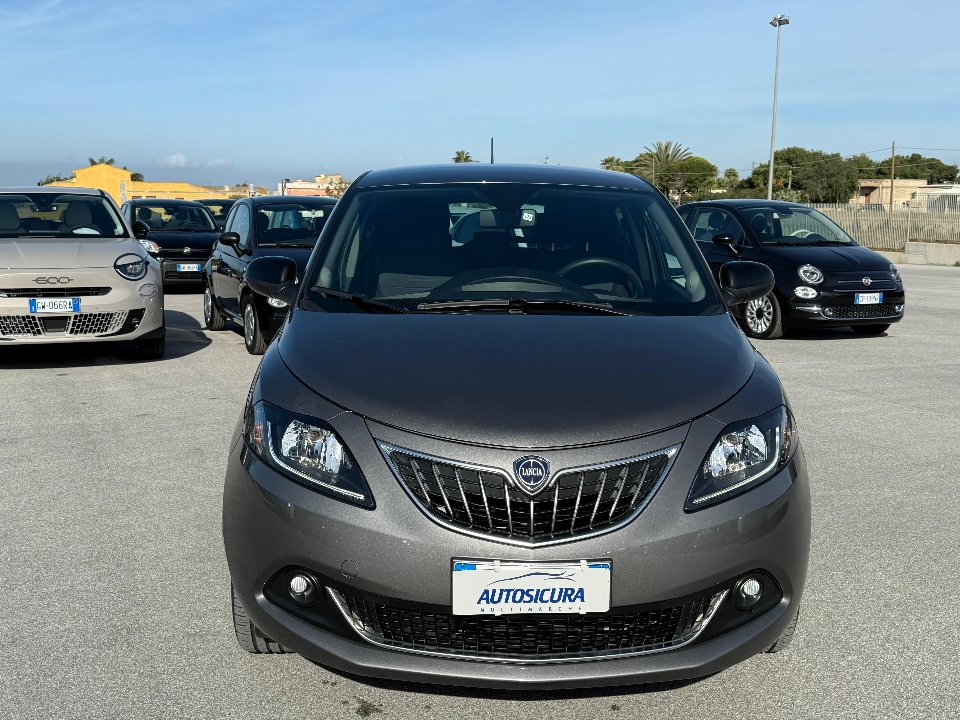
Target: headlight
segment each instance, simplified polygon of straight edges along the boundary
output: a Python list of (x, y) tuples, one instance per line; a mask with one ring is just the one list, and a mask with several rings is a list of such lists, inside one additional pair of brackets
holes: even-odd
[(300, 483), (341, 500), (370, 508), (374, 508), (374, 501), (368, 485), (353, 456), (330, 426), (321, 420), (289, 412), (261, 400), (246, 410), (244, 436), (249, 447), (261, 460)]
[(815, 289), (810, 287), (804, 286), (800, 286), (795, 288), (794, 293), (799, 298), (808, 300), (816, 297), (818, 293)]
[(270, 297), (267, 301), (269, 306), (276, 308), (285, 308), (289, 305), (285, 301)]
[(706, 457), (691, 488), (685, 507), (686, 511), (691, 512), (725, 500), (764, 482), (788, 462), (796, 447), (797, 439), (792, 416), (783, 405), (761, 416), (730, 425), (723, 431)]
[(137, 280), (141, 279), (146, 275), (147, 269), (147, 264), (145, 258), (134, 253), (128, 253), (117, 258), (114, 265), (116, 272), (122, 277), (129, 280)]
[(160, 251), (160, 246), (155, 242), (146, 239), (142, 239), (138, 241), (149, 253), (154, 254), (158, 254)]
[(901, 278), (900, 272), (895, 265), (891, 264), (889, 270), (891, 275), (895, 281), (900, 282)]
[(822, 271), (818, 268), (809, 264), (801, 266), (798, 270), (798, 274), (806, 283), (813, 285), (820, 284), (824, 278)]

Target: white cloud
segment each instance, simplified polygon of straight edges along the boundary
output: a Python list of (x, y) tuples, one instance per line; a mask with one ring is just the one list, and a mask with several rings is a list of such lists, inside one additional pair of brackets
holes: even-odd
[(191, 163), (183, 153), (177, 152), (166, 157), (159, 161), (159, 164), (165, 167), (178, 168), (195, 167), (196, 163)]
[(214, 158), (204, 163), (204, 167), (211, 168), (231, 168), (234, 166), (234, 162), (230, 159), (226, 158)]

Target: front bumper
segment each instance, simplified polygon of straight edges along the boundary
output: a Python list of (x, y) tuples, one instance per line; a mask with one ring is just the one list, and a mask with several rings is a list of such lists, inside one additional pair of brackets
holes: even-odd
[[(160, 261), (162, 268), (163, 283), (169, 285), (176, 284), (196, 284), (202, 282), (203, 278), (204, 267), (209, 257), (209, 253), (202, 255), (193, 255), (173, 258), (163, 257)], [(177, 268), (184, 265), (193, 266), (199, 269), (195, 271), (182, 271)]]
[[(546, 547), (520, 547), (451, 531), (420, 512), (391, 473), (370, 436), (404, 447), (419, 442), (418, 449), (443, 457), (456, 457), (464, 449), (446, 441), (428, 440), (384, 426), (374, 426), (347, 412), (337, 417), (336, 430), (353, 451), (378, 502), (373, 511), (332, 500), (285, 478), (255, 457), (238, 437), (231, 452), (225, 483), (223, 527), (227, 558), (234, 587), (251, 619), (269, 636), (307, 658), (349, 673), (430, 683), (492, 687), (572, 688), (694, 678), (716, 672), (770, 647), (789, 623), (800, 599), (806, 573), (809, 543), (809, 493), (802, 449), (778, 475), (743, 495), (695, 513), (683, 513), (683, 503), (694, 473), (723, 424), (707, 416), (685, 427), (614, 445), (562, 451), (576, 456), (630, 457), (681, 441), (685, 444), (666, 480), (645, 510), (632, 522), (609, 533)], [(476, 657), (468, 659), (377, 646), (360, 634), (327, 594), (310, 617), (268, 599), (268, 584), (282, 568), (308, 567), (327, 585), (358, 596), (385, 598), (398, 605), (433, 606), (450, 611), (452, 558), (551, 561), (608, 558), (612, 564), (611, 609), (660, 604), (727, 584), (744, 573), (760, 568), (773, 577), (781, 593), (775, 605), (725, 632), (713, 635), (708, 625), (702, 636), (682, 647), (619, 657), (586, 657), (554, 662), (520, 662)]]
[[(40, 288), (34, 282), (39, 270), (13, 270), (0, 272), (0, 346), (65, 342), (109, 342), (134, 340), (164, 327), (164, 300), (158, 264), (150, 261), (146, 276), (139, 281), (124, 280), (111, 268), (72, 269), (68, 272), (57, 270), (59, 274), (70, 277), (71, 282), (62, 286)], [(30, 298), (53, 292), (62, 293), (61, 297), (79, 297), (80, 313), (30, 313)], [(94, 289), (103, 294), (89, 294)], [(24, 294), (27, 289), (35, 292)], [(71, 294), (71, 288), (78, 290)]]
[(876, 304), (855, 304), (856, 293), (874, 293), (873, 287), (864, 287), (856, 291), (837, 289), (829, 277), (822, 287), (817, 285), (817, 297), (810, 299), (798, 298), (790, 289), (784, 309), (784, 321), (791, 325), (840, 326), (896, 323), (902, 319), (906, 309), (905, 294), (902, 284), (887, 283), (875, 292), (882, 292), (881, 302)]

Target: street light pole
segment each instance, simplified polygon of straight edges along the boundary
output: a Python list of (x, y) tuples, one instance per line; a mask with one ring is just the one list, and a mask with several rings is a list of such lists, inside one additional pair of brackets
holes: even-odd
[(781, 26), (789, 24), (789, 17), (779, 14), (769, 23), (777, 29), (777, 44), (773, 101), (772, 125), (771, 134), (770, 153), (768, 173), (767, 198), (768, 200), (772, 199), (772, 188), (774, 173), (774, 159), (776, 128), (777, 102), (780, 49), (780, 32)]

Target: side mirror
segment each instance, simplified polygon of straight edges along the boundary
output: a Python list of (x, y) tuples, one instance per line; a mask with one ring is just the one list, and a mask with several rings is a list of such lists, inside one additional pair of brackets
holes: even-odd
[(136, 220), (133, 224), (133, 233), (135, 238), (141, 240), (146, 239), (151, 227), (141, 220)]
[(766, 264), (746, 261), (732, 261), (724, 264), (720, 269), (719, 274), (720, 288), (726, 302), (730, 306), (761, 298), (771, 292), (776, 282), (772, 271)]
[(240, 242), (240, 237), (238, 233), (234, 232), (226, 232), (220, 234), (219, 239), (220, 243), (227, 246), (236, 247)]
[(276, 256), (268, 256), (255, 259), (247, 266), (245, 276), (246, 283), (255, 293), (286, 302), (289, 306), (294, 302), (299, 291), (296, 263), (292, 259)]
[(734, 237), (728, 234), (719, 234), (712, 237), (712, 242), (718, 245), (726, 246), (733, 255), (739, 255)]

